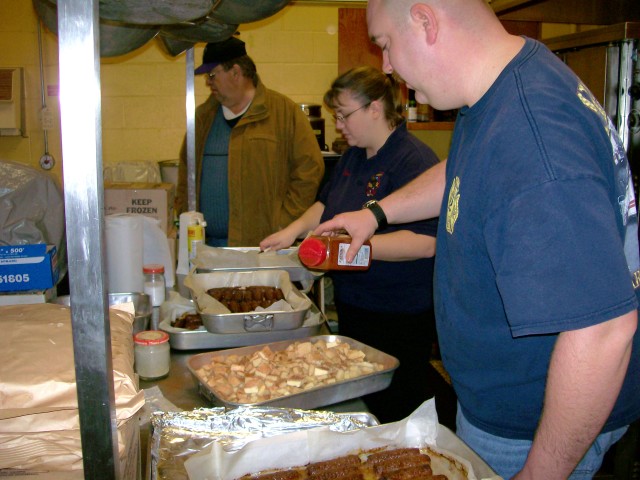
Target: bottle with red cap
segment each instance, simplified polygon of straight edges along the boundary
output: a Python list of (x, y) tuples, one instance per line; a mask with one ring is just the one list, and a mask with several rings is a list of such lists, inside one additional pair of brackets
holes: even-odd
[(371, 243), (367, 241), (361, 246), (352, 262), (347, 262), (346, 258), (346, 254), (352, 242), (352, 238), (346, 235), (332, 236), (312, 236), (306, 238), (300, 245), (298, 251), (298, 255), (302, 263), (310, 269), (319, 270), (367, 270), (370, 266), (372, 255)]

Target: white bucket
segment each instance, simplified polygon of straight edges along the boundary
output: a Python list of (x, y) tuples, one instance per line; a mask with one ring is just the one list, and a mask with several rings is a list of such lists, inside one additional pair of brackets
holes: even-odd
[(162, 181), (165, 183), (173, 183), (177, 188), (178, 180), (178, 172), (179, 160), (175, 159), (176, 160), (170, 160), (160, 161), (159, 163)]

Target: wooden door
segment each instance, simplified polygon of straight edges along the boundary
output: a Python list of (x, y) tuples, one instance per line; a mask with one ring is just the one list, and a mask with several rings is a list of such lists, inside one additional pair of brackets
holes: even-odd
[(382, 54), (380, 48), (371, 42), (368, 35), (366, 19), (366, 8), (339, 8), (339, 22), (338, 33), (339, 37), (338, 62), (338, 74), (342, 74), (349, 69), (357, 66), (368, 65), (381, 69), (382, 67)]
[[(382, 68), (382, 56), (380, 48), (371, 42), (367, 31), (366, 14), (366, 7), (360, 8), (339, 8), (339, 25), (338, 32), (339, 36), (338, 65), (338, 73), (341, 74), (350, 68), (363, 65), (370, 65), (378, 68)], [(508, 32), (517, 35), (525, 35), (536, 39), (540, 38), (540, 22), (503, 20), (502, 22)]]

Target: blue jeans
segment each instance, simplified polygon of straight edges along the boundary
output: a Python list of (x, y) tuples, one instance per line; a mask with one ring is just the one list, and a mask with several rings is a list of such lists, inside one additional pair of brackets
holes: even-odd
[[(532, 443), (528, 440), (510, 439), (492, 435), (470, 424), (464, 416), (459, 404), (458, 407), (456, 421), (456, 434), (466, 443), (497, 473), (505, 479), (510, 479), (523, 468)], [(600, 468), (604, 455), (609, 448), (622, 437), (628, 428), (628, 426), (609, 432), (599, 435), (569, 478), (571, 480), (582, 480), (591, 479)]]

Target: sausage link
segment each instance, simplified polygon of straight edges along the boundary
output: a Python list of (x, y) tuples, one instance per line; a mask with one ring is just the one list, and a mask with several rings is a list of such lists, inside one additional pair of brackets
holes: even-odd
[(419, 465), (386, 473), (380, 477), (383, 480), (433, 480), (432, 471), (430, 465)]
[(377, 464), (373, 466), (374, 472), (378, 475), (382, 475), (388, 472), (392, 472), (397, 470), (425, 465), (430, 465), (430, 458), (425, 455), (416, 456), (398, 457)]
[(423, 455), (418, 448), (397, 448), (399, 449), (387, 450), (373, 453), (368, 456), (366, 463), (373, 465), (390, 459), (407, 456)]
[(307, 465), (307, 471), (309, 475), (313, 475), (318, 472), (351, 466), (359, 466), (361, 462), (360, 458), (356, 455), (346, 455), (348, 456), (339, 457), (335, 459), (319, 462), (311, 463)]
[(343, 466), (324, 470), (316, 470), (313, 474), (309, 473), (308, 480), (363, 480), (363, 475), (359, 467), (360, 466)]

